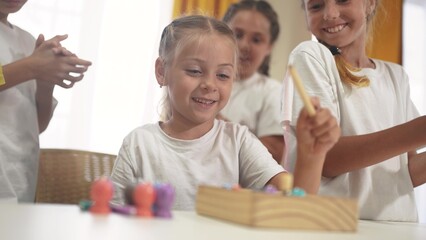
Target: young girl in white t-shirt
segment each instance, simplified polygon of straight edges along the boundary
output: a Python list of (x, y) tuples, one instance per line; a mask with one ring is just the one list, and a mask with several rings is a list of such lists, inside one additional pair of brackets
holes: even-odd
[[(167, 90), (167, 102), (171, 115), (163, 122), (145, 125), (134, 130), (125, 138), (115, 163), (111, 177), (116, 189), (114, 203), (124, 204), (123, 192), (126, 185), (141, 178), (149, 182), (169, 182), (175, 187), (176, 194), (174, 209), (189, 210), (194, 209), (197, 187), (201, 184), (220, 186), (227, 184), (239, 184), (245, 188), (261, 189), (268, 184), (277, 186), (280, 178), (285, 172), (263, 145), (245, 126), (216, 119), (217, 115), (226, 104), (231, 93), (232, 85), (237, 73), (237, 61), (238, 51), (232, 30), (223, 22), (209, 17), (194, 15), (176, 19), (165, 28), (161, 37), (158, 59), (154, 65), (158, 84)], [(301, 112), (298, 125), (299, 142), (298, 149), (300, 153), (293, 185), (303, 188), (309, 193), (316, 193), (319, 185), (323, 162), (327, 152), (339, 137), (340, 130), (329, 111), (320, 107), (317, 101), (313, 101), (317, 109), (316, 117), (309, 117), (305, 111)]]
[[(360, 206), (360, 218), (365, 219), (401, 221), (417, 221), (417, 213), (413, 188), (426, 182), (426, 153), (417, 154), (416, 149), (426, 145), (426, 116), (420, 117), (410, 98), (408, 77), (400, 65), (369, 58), (366, 54), (366, 47), (368, 31), (380, 2), (375, 0), (331, 1), (325, 0), (302, 0), (309, 29), (320, 42), (311, 41), (302, 43), (294, 49), (288, 62), (297, 68), (309, 94), (318, 96), (323, 106), (331, 110), (337, 119), (342, 130), (342, 136), (334, 147), (328, 152), (324, 166), (320, 194), (326, 194), (357, 198)], [(287, 140), (299, 135), (295, 132), (297, 115), (303, 105), (300, 99), (292, 90), (290, 80), (284, 88), (283, 109)], [(295, 140), (290, 140), (288, 149), (292, 149), (287, 166), (291, 166), (295, 159)]]

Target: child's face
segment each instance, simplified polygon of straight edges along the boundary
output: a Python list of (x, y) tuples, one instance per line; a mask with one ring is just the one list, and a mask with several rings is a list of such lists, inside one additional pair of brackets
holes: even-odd
[(375, 2), (372, 0), (347, 0), (343, 1), (327, 0), (304, 0), (305, 6), (305, 11), (309, 28), (316, 38), (327, 43), (329, 45), (338, 47), (342, 49), (348, 46), (354, 45), (360, 45), (361, 47), (365, 47), (366, 30), (367, 24), (366, 25), (367, 12), (370, 11), (374, 8), (368, 7)]
[(241, 80), (249, 77), (256, 72), (261, 65), (265, 57), (271, 53), (272, 46), (270, 32), (270, 23), (264, 15), (254, 10), (239, 10), (229, 22), (228, 24), (235, 34), (240, 52), (239, 61), (239, 73)]
[(169, 95), (171, 104), (173, 119), (183, 121), (187, 124), (193, 124), (197, 125), (206, 122), (212, 122), (216, 116), (228, 101), (232, 87), (232, 83), (236, 75), (235, 57), (236, 51), (235, 47), (229, 38), (215, 34), (202, 36), (199, 41), (196, 40), (185, 44), (169, 67), (166, 64), (166, 72), (165, 83), (168, 87)]
[(27, 1), (28, 0), (0, 0), (0, 19), (5, 21), (5, 20), (10, 13), (14, 13), (20, 10), (22, 7)]

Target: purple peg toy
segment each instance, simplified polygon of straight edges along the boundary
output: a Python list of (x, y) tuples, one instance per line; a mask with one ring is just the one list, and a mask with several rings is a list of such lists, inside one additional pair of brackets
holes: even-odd
[(172, 216), (171, 211), (174, 201), (175, 196), (175, 192), (173, 186), (170, 184), (164, 183), (160, 183), (162, 184), (156, 184), (155, 187), (156, 194), (155, 209), (155, 215), (156, 217), (167, 218), (171, 218)]
[(265, 185), (264, 192), (270, 194), (274, 194), (278, 192), (278, 189), (274, 186), (270, 184), (269, 183), (266, 187)]

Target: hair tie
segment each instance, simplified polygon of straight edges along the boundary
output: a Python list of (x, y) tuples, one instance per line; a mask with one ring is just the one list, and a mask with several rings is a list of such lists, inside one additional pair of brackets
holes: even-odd
[(331, 52), (333, 56), (338, 55), (342, 54), (341, 53), (341, 51), (338, 47), (334, 46), (330, 46), (328, 47)]

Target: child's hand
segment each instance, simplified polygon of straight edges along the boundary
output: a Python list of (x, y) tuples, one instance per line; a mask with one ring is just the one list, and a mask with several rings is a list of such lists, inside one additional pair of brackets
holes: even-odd
[(304, 108), (300, 113), (296, 129), (297, 133), (297, 137), (298, 151), (304, 154), (309, 155), (315, 155), (320, 157), (324, 157), (327, 153), (334, 145), (338, 140), (340, 136), (340, 128), (337, 123), (336, 119), (331, 113), (328, 109), (322, 108), (320, 106), (318, 98), (312, 98), (311, 100), (316, 110), (315, 116), (309, 117), (307, 112)]
[(61, 46), (61, 42), (67, 38), (67, 35), (59, 35), (45, 41), (43, 35), (40, 35), (36, 42), (36, 47), (33, 53), (29, 58), (31, 58), (33, 63), (32, 65), (35, 77), (38, 81), (38, 85), (58, 85), (65, 88), (71, 88), (75, 82), (80, 81), (84, 76), (83, 72), (86, 72), (91, 63), (91, 62), (78, 58), (75, 54), (69, 51), (65, 48)]

